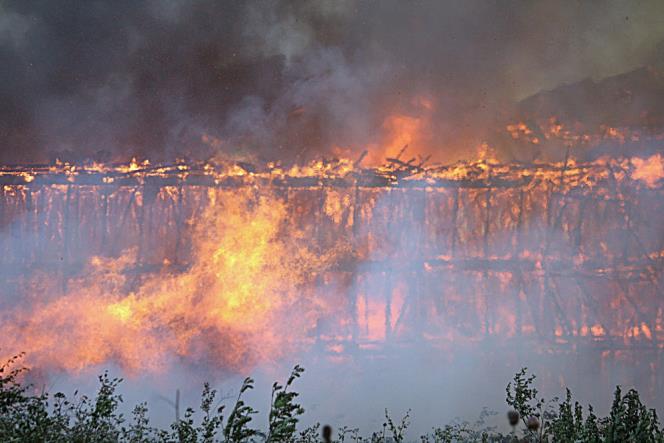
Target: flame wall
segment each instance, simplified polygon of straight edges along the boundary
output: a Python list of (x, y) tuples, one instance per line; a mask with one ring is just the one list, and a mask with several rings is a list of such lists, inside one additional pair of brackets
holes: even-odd
[[(43, 174), (21, 181), (7, 173), (0, 197), (1, 224), (10, 235), (1, 236), (0, 260), (8, 294), (35, 289), (31, 274), (45, 271), (66, 293), (69, 280), (82, 273), (91, 257), (132, 257), (122, 262), (122, 274), (130, 276), (129, 292), (145, 274), (188, 272), (193, 263), (209, 260), (191, 247), (193, 233), (217, 228), (204, 215), (210, 208), (235, 199), (251, 202), (267, 201), (284, 209), (275, 236), (294, 235), (307, 243), (309, 262), (333, 251), (336, 258), (315, 269), (315, 276), (298, 282), (298, 292), (312, 291), (334, 300), (335, 307), (326, 309), (302, 339), (319, 343), (335, 354), (347, 349), (376, 349), (385, 341), (427, 340), (440, 346), (457, 340), (477, 341), (491, 337), (501, 338), (530, 337), (548, 347), (590, 345), (599, 349), (614, 350), (638, 348), (661, 349), (664, 336), (661, 268), (664, 246), (662, 189), (655, 180), (639, 181), (639, 170), (625, 170), (620, 163), (574, 164), (540, 166), (498, 165), (479, 163), (437, 173), (418, 171), (351, 172), (341, 177), (308, 170), (292, 171), (268, 178), (252, 173), (204, 181), (192, 175), (142, 174), (139, 180), (102, 180), (83, 174)], [(224, 227), (241, 230), (244, 226)]]

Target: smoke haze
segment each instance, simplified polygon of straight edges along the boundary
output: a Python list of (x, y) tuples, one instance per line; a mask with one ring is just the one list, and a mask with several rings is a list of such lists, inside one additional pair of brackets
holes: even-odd
[[(157, 161), (219, 157), (265, 161), (301, 162), (328, 155), (358, 156), (366, 148), (372, 161), (409, 144), (416, 154), (431, 154), (443, 163), (476, 156), (476, 149), (511, 117), (540, 102), (532, 94), (589, 78), (597, 80), (664, 61), (664, 2), (650, 1), (334, 1), (115, 0), (0, 0), (0, 164), (129, 160), (135, 156)], [(614, 384), (634, 385), (661, 408), (663, 384), (653, 374), (661, 353), (638, 360), (626, 352), (606, 363), (599, 349), (575, 349), (563, 357), (518, 336), (498, 347), (488, 335), (467, 348), (464, 344), (476, 339), (482, 325), (464, 323), (464, 309), (478, 308), (479, 288), (498, 292), (486, 275), (440, 271), (433, 289), (452, 289), (458, 298), (436, 310), (443, 331), (463, 330), (468, 338), (441, 350), (421, 341), (406, 349), (388, 341), (378, 355), (307, 348), (291, 354), (267, 352), (261, 340), (249, 340), (249, 351), (259, 350), (270, 357), (231, 367), (222, 359), (207, 358), (212, 350), (223, 355), (229, 324), (212, 324), (217, 311), (196, 303), (226, 293), (232, 283), (257, 297), (256, 282), (266, 269), (251, 267), (239, 282), (220, 275), (218, 263), (209, 262), (231, 249), (209, 232), (221, 237), (257, 222), (254, 214), (243, 206), (233, 227), (226, 213), (215, 213), (198, 226), (202, 238), (224, 245), (200, 257), (203, 278), (193, 278), (189, 301), (200, 308), (186, 323), (193, 328), (202, 317), (209, 321), (191, 362), (168, 353), (158, 364), (168, 377), (140, 373), (128, 381), (128, 403), (148, 398), (160, 421), (172, 419), (168, 398), (181, 387), (186, 404), (196, 405), (201, 383), (207, 378), (237, 392), (240, 372), (256, 376), (258, 387), (248, 402), (265, 413), (272, 381), (285, 379), (292, 364), (301, 363), (308, 370), (296, 385), (307, 411), (306, 420), (361, 427), (364, 433), (382, 428), (384, 406), (399, 417), (412, 406), (415, 432), (424, 432), (457, 416), (472, 420), (484, 405), (502, 412), (505, 385), (520, 366), (527, 366), (541, 377), (547, 399), (569, 385), (582, 403), (607, 404)], [(188, 247), (166, 229), (196, 219), (194, 189), (162, 192), (147, 204), (146, 187), (107, 186), (103, 191), (35, 184), (2, 194), (0, 244), (8, 264), (2, 271), (16, 280), (2, 289), (13, 295), (0, 300), (4, 317), (13, 317), (13, 308), (51, 301), (68, 313), (62, 281), (71, 276), (43, 273), (50, 286), (39, 286), (19, 303), (19, 286), (31, 278), (19, 266), (46, 263), (53, 269), (65, 269), (66, 254), (88, 260), (100, 253), (91, 245), (101, 237), (110, 244), (108, 262), (125, 252), (120, 246), (141, 244), (156, 256), (169, 247), (179, 253)], [(352, 190), (312, 189), (284, 193), (283, 217), (292, 216), (297, 223), (273, 226), (277, 240), (290, 227), (295, 240), (317, 253), (326, 251), (325, 242), (350, 233), (357, 217), (373, 214), (386, 225), (351, 233), (363, 241), (383, 244), (357, 262), (357, 271), (375, 276), (361, 281), (327, 282), (328, 304), (342, 305), (348, 294), (362, 292), (367, 320), (372, 302), (380, 331), (397, 326), (384, 295), (400, 309), (399, 284), (414, 278), (406, 270), (442, 253), (416, 249), (436, 246), (427, 235), (427, 222), (442, 220), (433, 230), (438, 241), (452, 231), (453, 189), (425, 190), (420, 197), (435, 210), (416, 212), (406, 194), (400, 207), (396, 189), (380, 189), (356, 215), (349, 209), (357, 194)], [(458, 243), (481, 244), (481, 235), (508, 219), (496, 242), (499, 253), (515, 246), (511, 234), (523, 235), (523, 248), (541, 252), (545, 237), (555, 247), (572, 249), (572, 222), (561, 216), (568, 203), (554, 202), (549, 216), (542, 197), (525, 202), (547, 216), (517, 227), (515, 211), (503, 203), (517, 201), (517, 194), (492, 195), (481, 187), (461, 202)], [(634, 238), (648, 247), (634, 256), (661, 253), (661, 227), (643, 222), (662, 212), (658, 191), (635, 186), (632, 199), (645, 215), (634, 222), (636, 234), (623, 230), (622, 206), (607, 198), (603, 220), (587, 216), (574, 229), (616, 254)], [(18, 326), (4, 344), (41, 344), (50, 362), (86, 349), (107, 351), (76, 377), (53, 370), (47, 377), (55, 390), (82, 386), (109, 363), (121, 375), (120, 352), (113, 348), (128, 327), (121, 323), (101, 341), (83, 346), (71, 342), (68, 354), (48, 315), (20, 322), (19, 326), (40, 332), (53, 342), (30, 340)], [(167, 267), (171, 280), (151, 276), (145, 291), (129, 277), (118, 279), (117, 300), (131, 287), (132, 301), (156, 299), (170, 329), (180, 327), (172, 306), (182, 302), (181, 276), (162, 257), (150, 265)], [(306, 318), (301, 305), (287, 305), (291, 314), (275, 329), (272, 317), (260, 317), (266, 326), (245, 334), (268, 332), (278, 349), (284, 336), (317, 328), (334, 314)], [(279, 274), (273, 279), (293, 293), (303, 289), (292, 268), (318, 283), (321, 279), (287, 248), (280, 254), (263, 251)], [(550, 100), (562, 108), (598, 107), (573, 91)], [(90, 312), (99, 313), (94, 273), (87, 273), (78, 284), (90, 294)], [(99, 324), (109, 323), (110, 314), (101, 312), (99, 319), (90, 317), (80, 335), (94, 341)], [(379, 269), (374, 264), (390, 254), (403, 260), (403, 268)], [(561, 302), (570, 307), (579, 302), (572, 284), (561, 287)], [(148, 348), (131, 335), (132, 355), (138, 362)], [(87, 314), (79, 308), (59, 328), (64, 332)], [(154, 309), (137, 305), (145, 315), (135, 331), (149, 327)], [(149, 336), (161, 347), (163, 325), (155, 321)], [(483, 210), (491, 205), (496, 222), (483, 228)], [(548, 183), (540, 195), (553, 195), (553, 185), (563, 181), (564, 171)], [(240, 258), (246, 258), (247, 245), (230, 236)], [(265, 229), (256, 229), (241, 238), (253, 245)], [(181, 197), (187, 215), (173, 222)], [(335, 210), (346, 214), (332, 224), (334, 216), (318, 214)], [(253, 329), (244, 316), (234, 320), (243, 328)], [(368, 341), (386, 339), (367, 329)], [(512, 307), (506, 297), (490, 306)], [(638, 113), (636, 107), (622, 107), (625, 116)], [(199, 201), (215, 201), (206, 188)], [(571, 204), (580, 215), (585, 209), (570, 197)], [(62, 236), (45, 234), (61, 225)], [(308, 324), (294, 329), (293, 317)], [(157, 239), (143, 245), (145, 232)], [(620, 318), (622, 310), (602, 305)], [(448, 200), (430, 201), (448, 191)], [(255, 207), (254, 196), (240, 201)], [(505, 149), (503, 154), (517, 158), (519, 153)], [(162, 303), (165, 288), (174, 292)], [(633, 289), (645, 299), (646, 290)], [(217, 201), (233, 201), (224, 194)]]
[(442, 160), (466, 156), (484, 139), (486, 128), (502, 118), (516, 100), (563, 83), (620, 73), (652, 62), (664, 33), (664, 5), (660, 2), (485, 2), (423, 1), (311, 2), (289, 1), (234, 2), (168, 0), (164, 1), (4, 1), (0, 3), (0, 161), (5, 163), (92, 159), (125, 161), (136, 155), (160, 161), (181, 157), (206, 158), (218, 153), (270, 159), (301, 160), (332, 153), (359, 153), (366, 147), (382, 143), (388, 115), (397, 114), (419, 119), (424, 109), (412, 100), (423, 97), (432, 102), (424, 143)]

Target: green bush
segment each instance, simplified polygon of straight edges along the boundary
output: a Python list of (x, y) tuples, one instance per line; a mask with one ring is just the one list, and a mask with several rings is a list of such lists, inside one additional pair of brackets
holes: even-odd
[[(274, 383), (266, 433), (253, 427), (253, 416), (258, 412), (243, 401), (243, 395), (254, 387), (254, 379), (245, 378), (229, 416), (224, 418), (225, 405), (216, 406), (217, 392), (206, 383), (203, 388), (199, 410), (187, 408), (182, 419), (177, 419), (165, 430), (150, 426), (146, 402), (136, 405), (128, 419), (118, 410), (124, 399), (116, 391), (122, 381), (105, 373), (99, 377), (99, 389), (94, 399), (75, 393), (71, 399), (59, 392), (51, 396), (47, 391), (35, 394), (34, 387), (21, 382), (26, 370), (18, 365), (22, 355), (17, 355), (0, 367), (0, 442), (67, 442), (96, 443), (117, 442), (210, 443), (214, 442), (235, 443), (251, 442), (290, 443), (316, 443), (320, 441), (320, 424), (298, 431), (297, 426), (305, 409), (295, 401), (299, 394), (292, 390), (294, 382), (305, 370), (296, 365), (285, 384)], [(609, 416), (599, 419), (590, 405), (585, 415), (581, 404), (573, 402), (571, 392), (567, 389), (564, 400), (552, 399), (548, 401), (540, 397), (535, 385), (536, 378), (523, 368), (506, 387), (506, 401), (511, 410), (507, 416), (514, 426), (511, 433), (503, 434), (486, 425), (486, 418), (497, 413), (484, 410), (476, 422), (453, 422), (418, 438), (421, 443), (484, 442), (555, 442), (566, 443), (587, 442), (591, 443), (602, 442), (664, 443), (664, 431), (660, 426), (656, 412), (642, 404), (638, 392), (632, 389), (625, 394), (617, 386)], [(335, 441), (341, 443), (401, 443), (406, 441), (406, 432), (410, 422), (410, 411), (399, 421), (393, 420), (386, 409), (383, 428), (368, 437), (360, 436), (358, 429), (340, 428)]]

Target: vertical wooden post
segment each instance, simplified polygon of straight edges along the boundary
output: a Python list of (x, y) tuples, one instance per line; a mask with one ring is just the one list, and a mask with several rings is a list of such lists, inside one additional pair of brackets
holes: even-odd
[(100, 250), (101, 254), (106, 255), (110, 255), (107, 249), (109, 238), (108, 230), (109, 208), (109, 198), (111, 190), (108, 185), (101, 185), (100, 189), (102, 196), (102, 203), (101, 226), (101, 231)]
[(32, 187), (29, 183), (26, 187), (26, 221), (23, 234), (24, 256), (27, 262), (26, 264), (34, 263), (35, 251), (34, 237), (35, 233), (33, 230), (35, 228), (34, 217), (34, 205), (32, 193)]
[[(515, 285), (514, 295), (515, 297), (515, 313), (516, 317), (515, 322), (516, 335), (521, 337), (523, 324), (522, 313), (522, 307), (520, 293), (523, 288), (525, 294), (525, 288), (522, 284), (521, 269), (512, 269), (512, 284), (518, 280), (518, 284)], [(519, 209), (516, 227), (516, 242), (515, 249), (512, 253), (512, 259), (516, 261), (516, 260), (522, 251), (522, 243), (523, 235), (522, 231), (523, 227), (524, 197), (525, 198), (523, 189), (521, 189), (519, 193)]]
[[(351, 287), (349, 305), (349, 310), (351, 325), (351, 338), (353, 347), (357, 346), (359, 331), (357, 305), (357, 300), (359, 289), (360, 275), (359, 277), (356, 265), (353, 269), (351, 277)], [(359, 180), (355, 179), (354, 196), (353, 213), (352, 236), (352, 245), (353, 249), (358, 249), (358, 239), (360, 232), (360, 220), (361, 208)], [(368, 312), (368, 298), (365, 293), (365, 313)]]
[(37, 213), (37, 225), (36, 232), (37, 236), (36, 245), (36, 249), (39, 251), (38, 256), (42, 261), (47, 254), (47, 238), (52, 237), (47, 231), (47, 229), (53, 229), (53, 224), (49, 222), (47, 223), (51, 218), (51, 213), (53, 206), (51, 203), (54, 196), (52, 188), (45, 186), (41, 186), (39, 193), (40, 194), (38, 208), (41, 208), (41, 213)]
[[(489, 171), (489, 184), (485, 196), (485, 204), (486, 210), (483, 231), (483, 255), (486, 261), (490, 259), (489, 243), (489, 239), (491, 215), (491, 196), (492, 192), (491, 181), (491, 171)], [(491, 297), (488, 293), (490, 285), (489, 284), (489, 274), (487, 270), (487, 263), (483, 272), (484, 288), (483, 294), (485, 311), (484, 314), (484, 331), (486, 336), (490, 335), (491, 325), (491, 311), (490, 307)]]
[(182, 182), (180, 178), (178, 186), (176, 213), (176, 232), (175, 247), (173, 259), (173, 264), (179, 264), (181, 255), (180, 250), (182, 238), (182, 233), (184, 222), (184, 196), (183, 194), (184, 190)]
[(393, 280), (391, 275), (393, 271), (394, 272), (390, 262), (390, 264), (387, 269), (385, 279), (385, 295), (384, 324), (385, 332), (384, 330), (385, 338), (386, 342), (390, 341), (392, 334), (392, 330), (391, 326), (392, 320), (391, 312), (392, 306), (392, 284)]
[(454, 195), (452, 217), (452, 234), (451, 255), (453, 260), (455, 257), (456, 247), (458, 235), (457, 228), (457, 224), (459, 205), (459, 197), (460, 189), (457, 185), (454, 189)]
[(69, 268), (68, 270), (70, 241), (70, 209), (72, 189), (72, 185), (68, 184), (67, 187), (64, 205), (63, 224), (63, 252), (61, 257), (62, 273), (62, 288), (64, 293), (66, 293), (68, 289), (68, 277)]
[(136, 261), (136, 266), (141, 266), (143, 263), (144, 246), (145, 238), (144, 240), (145, 226), (145, 216), (147, 201), (147, 187), (144, 183), (143, 187), (142, 192), (141, 204), (139, 209), (138, 218), (138, 249)]
[[(386, 341), (390, 341), (392, 334), (392, 323), (391, 312), (393, 291), (394, 273), (395, 271), (393, 263), (395, 262), (394, 257), (390, 255), (387, 260), (387, 265), (385, 269), (384, 287), (385, 307), (384, 311), (385, 327), (384, 333)], [(393, 231), (393, 222), (394, 196), (398, 189), (394, 189), (390, 188), (388, 197), (387, 226), (388, 238), (391, 243), (393, 243), (399, 240), (398, 238), (393, 238), (395, 234)]]
[(489, 243), (491, 208), (491, 198), (492, 188), (489, 186), (487, 189), (485, 196), (485, 205), (486, 209), (483, 230), (483, 254), (485, 259), (489, 257)]
[[(128, 201), (119, 224), (119, 228), (115, 232), (121, 235), (125, 232), (125, 229), (132, 205), (136, 202), (136, 192), (138, 192), (138, 188), (134, 188), (131, 193), (130, 197)], [(113, 242), (111, 247), (112, 249), (112, 256), (121, 253), (122, 244), (119, 240), (114, 242)]]
[(413, 314), (411, 317), (414, 324), (413, 326), (418, 338), (421, 337), (422, 331), (423, 320), (422, 316), (424, 307), (424, 288), (428, 276), (424, 268), (425, 264), (425, 260), (429, 252), (426, 246), (429, 244), (428, 239), (428, 228), (427, 211), (428, 191), (426, 187), (422, 190), (422, 199), (417, 208), (416, 221), (421, 224), (421, 231), (417, 237), (418, 243), (418, 248), (417, 267), (415, 271), (414, 286), (414, 294), (411, 295), (412, 301), (411, 305)]
[(582, 231), (583, 219), (585, 215), (586, 201), (588, 201), (584, 198), (579, 201), (579, 208), (577, 220), (574, 231), (574, 254), (578, 255), (580, 252), (582, 240)]

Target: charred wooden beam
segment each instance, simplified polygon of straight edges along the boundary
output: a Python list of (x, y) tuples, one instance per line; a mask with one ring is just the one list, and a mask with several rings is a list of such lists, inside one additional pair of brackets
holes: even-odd
[(548, 180), (562, 190), (586, 189), (588, 180), (599, 183), (606, 182), (607, 189), (616, 184), (615, 172), (620, 169), (624, 174), (623, 165), (609, 162), (568, 165), (567, 156), (564, 165), (515, 163), (507, 165), (499, 164), (491, 165), (491, 177), (486, 177), (487, 163), (459, 163), (455, 165), (425, 168), (426, 158), (415, 164), (415, 158), (405, 161), (398, 157), (387, 159), (386, 167), (376, 168), (360, 168), (361, 157), (352, 166), (350, 170), (342, 168), (342, 162), (324, 163), (322, 169), (313, 169), (302, 175), (276, 169), (263, 168), (240, 162), (235, 164), (236, 169), (233, 173), (208, 165), (194, 164), (190, 165), (178, 164), (147, 166), (108, 165), (102, 168), (70, 165), (0, 166), (0, 186), (13, 186), (28, 185), (39, 186), (62, 185), (95, 186), (141, 186), (146, 180), (158, 187), (182, 185), (186, 186), (237, 187), (260, 185), (295, 187), (310, 187), (327, 186), (348, 187), (356, 185), (363, 187), (423, 187), (506, 188), (528, 186), (535, 180)]

